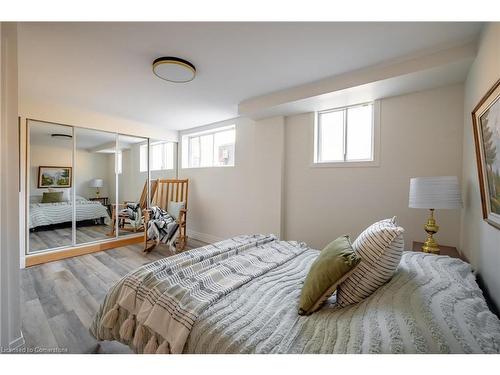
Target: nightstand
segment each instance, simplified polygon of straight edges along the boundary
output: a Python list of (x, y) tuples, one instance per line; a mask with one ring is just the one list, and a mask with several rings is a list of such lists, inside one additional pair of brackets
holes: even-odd
[(109, 203), (109, 198), (107, 197), (91, 197), (93, 198), (88, 198), (88, 200), (93, 201), (97, 201), (107, 208), (109, 214), (111, 217), (111, 206)]
[[(452, 258), (457, 258), (462, 259), (456, 247), (449, 246), (439, 245), (440, 250), (440, 254), (438, 255), (446, 255), (451, 257)], [(423, 245), (423, 243), (421, 242), (413, 241), (413, 244), (412, 251), (422, 251), (421, 249)]]
[(109, 198), (107, 197), (91, 197), (93, 198), (88, 198), (88, 200), (93, 201), (98, 201), (103, 205), (107, 206), (108, 204)]

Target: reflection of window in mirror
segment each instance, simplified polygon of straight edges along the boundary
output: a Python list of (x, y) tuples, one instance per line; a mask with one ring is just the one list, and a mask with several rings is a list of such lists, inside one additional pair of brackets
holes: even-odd
[[(119, 205), (114, 217), (118, 222), (118, 236), (134, 235), (143, 230), (143, 211), (147, 206), (147, 157), (146, 160), (146, 165), (143, 165), (143, 146), (146, 146), (147, 152), (147, 138), (124, 135), (119, 135), (118, 140), (118, 150), (116, 156), (116, 161), (118, 177), (118, 201)], [(144, 172), (140, 171), (144, 168)]]
[(117, 151), (116, 154), (116, 172), (117, 174), (121, 174), (123, 169), (123, 156), (122, 151)]
[[(174, 169), (174, 143), (165, 141), (152, 141), (150, 144), (150, 167), (151, 171), (170, 170)], [(140, 172), (147, 172), (147, 144), (143, 144), (145, 145), (141, 145), (140, 154)]]
[[(168, 179), (177, 178), (177, 143), (171, 141), (159, 139), (149, 139), (149, 156), (150, 176), (152, 180), (157, 179)], [(145, 169), (145, 164), (147, 164), (147, 144), (142, 145), (141, 160), (141, 171)]]

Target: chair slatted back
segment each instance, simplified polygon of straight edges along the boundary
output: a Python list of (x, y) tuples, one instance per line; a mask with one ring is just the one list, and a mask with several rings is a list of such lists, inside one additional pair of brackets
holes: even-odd
[[(142, 210), (146, 209), (148, 207), (147, 200), (147, 190), (148, 184), (146, 179), (144, 186), (142, 190), (141, 195), (139, 202), (139, 204)], [(158, 180), (151, 180), (150, 183), (151, 194), (149, 195), (153, 198), (155, 194), (157, 189), (158, 184)]]
[(188, 179), (158, 179), (155, 194), (153, 194), (152, 204), (161, 208), (167, 210), (169, 201), (180, 202), (184, 202), (184, 208), (187, 209), (188, 199)]

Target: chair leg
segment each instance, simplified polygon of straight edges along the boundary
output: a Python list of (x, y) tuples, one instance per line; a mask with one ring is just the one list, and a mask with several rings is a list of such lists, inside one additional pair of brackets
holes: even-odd
[(147, 237), (147, 233), (145, 231), (145, 237), (144, 246), (145, 244), (143, 252), (148, 253), (152, 251), (156, 246), (160, 244), (160, 242), (159, 238), (155, 240), (153, 240), (153, 244), (148, 246), (148, 243), (149, 241)]
[(157, 245), (156, 242), (153, 242), (153, 244), (148, 246), (146, 241), (144, 251), (142, 252), (147, 253), (148, 253), (152, 251), (156, 246)]
[(107, 235), (111, 237), (115, 236), (115, 225), (116, 223), (114, 211), (113, 209), (111, 220), (111, 232)]
[(186, 229), (184, 225), (181, 225), (179, 229), (179, 236), (176, 241), (176, 250), (179, 251), (183, 251), (185, 248), (187, 242)]

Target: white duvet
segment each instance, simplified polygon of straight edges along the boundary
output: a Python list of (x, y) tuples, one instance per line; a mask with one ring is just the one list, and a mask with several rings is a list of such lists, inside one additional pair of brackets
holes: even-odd
[(356, 305), (341, 309), (335, 307), (335, 297), (331, 298), (327, 306), (310, 316), (298, 316), (297, 311), (301, 287), (310, 266), (319, 253), (315, 250), (308, 250), (290, 261), (235, 290), (208, 308), (199, 318), (193, 327), (184, 349), (184, 353), (500, 353), (500, 321), (488, 308), (468, 264), (458, 259), (415, 252), (405, 252), (397, 271), (392, 280), (364, 301)]
[[(29, 227), (30, 229), (42, 226), (57, 224), (72, 221), (73, 213), (73, 208), (71, 202), (65, 201), (64, 202), (52, 203), (30, 203), (29, 212)], [(104, 218), (105, 220), (109, 220), (109, 215), (106, 207), (96, 201), (90, 201), (85, 199), (76, 200), (76, 221), (88, 220)]]

